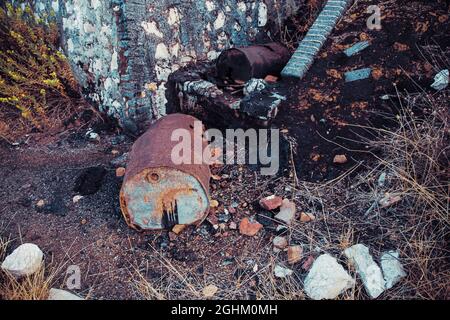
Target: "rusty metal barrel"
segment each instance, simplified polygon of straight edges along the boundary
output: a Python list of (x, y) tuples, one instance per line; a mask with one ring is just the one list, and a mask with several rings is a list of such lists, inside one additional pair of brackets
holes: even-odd
[(191, 161), (187, 163), (175, 164), (172, 158), (172, 150), (181, 141), (172, 141), (172, 134), (177, 128), (185, 131), (191, 139), (190, 146), (194, 146), (194, 139), (201, 139), (202, 148), (201, 153), (207, 147), (206, 140), (202, 139), (203, 126), (200, 130), (199, 136), (194, 133), (194, 122), (199, 120), (192, 116), (181, 114), (170, 114), (156, 121), (133, 145), (129, 158), (124, 179), (120, 193), (120, 204), (123, 215), (128, 225), (138, 230), (156, 230), (169, 228), (177, 224), (192, 224), (202, 221), (209, 209), (209, 181), (211, 174), (209, 166), (200, 160), (201, 164), (195, 164), (194, 158), (202, 159), (198, 149), (192, 148)]
[(246, 47), (234, 48), (228, 49), (222, 52), (219, 56), (216, 63), (218, 77), (225, 80), (225, 79), (247, 81), (253, 78), (264, 78), (268, 75), (279, 75), (284, 67), (290, 59), (290, 53), (288, 49), (279, 43), (269, 43), (262, 45), (254, 45)]

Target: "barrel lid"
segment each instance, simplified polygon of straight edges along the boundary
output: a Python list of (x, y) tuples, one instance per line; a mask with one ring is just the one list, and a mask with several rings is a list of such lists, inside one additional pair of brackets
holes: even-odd
[(193, 176), (187, 173), (177, 169), (165, 167), (160, 167), (156, 168), (148, 168), (135, 175), (126, 181), (122, 186), (120, 199), (122, 211), (128, 224), (136, 229), (153, 230), (169, 228), (176, 224), (191, 224), (203, 219), (209, 207), (209, 201), (207, 193), (201, 183)]

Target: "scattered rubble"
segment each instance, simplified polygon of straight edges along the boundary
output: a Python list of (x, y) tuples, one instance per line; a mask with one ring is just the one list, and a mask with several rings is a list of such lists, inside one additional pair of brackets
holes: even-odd
[(314, 262), (304, 282), (305, 291), (309, 297), (316, 300), (327, 299), (333, 299), (346, 290), (353, 287), (355, 285), (355, 281), (336, 260), (337, 259), (328, 254), (321, 254)]
[(237, 228), (237, 224), (233, 221), (231, 223), (230, 221), (229, 228), (229, 229), (234, 230), (238, 229)]
[(42, 264), (43, 258), (43, 253), (40, 248), (36, 245), (31, 243), (25, 243), (16, 248), (11, 254), (6, 257), (1, 266), (2, 269), (8, 272), (17, 277), (27, 276), (33, 274), (39, 270)]
[(383, 198), (379, 200), (379, 204), (382, 208), (386, 208), (391, 206), (401, 201), (401, 199), (400, 195), (395, 195), (387, 193), (386, 193), (384, 197)]
[(88, 129), (88, 131), (86, 133), (86, 138), (90, 140), (98, 142), (100, 141), (100, 137), (98, 133), (94, 132), (92, 129)]
[(76, 195), (72, 198), (72, 202), (74, 203), (78, 203), (83, 197), (84, 199), (84, 197), (80, 195)]
[(347, 159), (346, 155), (342, 154), (343, 155), (335, 155), (335, 157), (333, 159), (333, 163), (338, 164), (343, 164), (347, 163), (348, 159)]
[(49, 292), (49, 296), (48, 296), (47, 300), (84, 300), (84, 299), (72, 293), (65, 290), (53, 288), (51, 288)]
[(274, 247), (281, 250), (285, 249), (288, 245), (287, 239), (285, 237), (277, 236), (275, 238), (274, 236), (273, 243)]
[(432, 88), (438, 91), (445, 89), (448, 86), (449, 82), (449, 70), (447, 69), (443, 69), (445, 70), (441, 70), (439, 73), (438, 72), (434, 78), (434, 82), (431, 85)]
[(239, 230), (241, 234), (249, 236), (253, 236), (257, 234), (263, 227), (263, 225), (258, 222), (246, 217), (242, 219), (239, 226)]
[(116, 169), (116, 177), (123, 177), (125, 174), (126, 169), (123, 167), (119, 167), (117, 168)]
[(177, 235), (179, 235), (186, 227), (186, 225), (179, 224), (175, 225), (172, 229), (172, 233), (173, 232)]
[(211, 298), (217, 293), (218, 289), (218, 287), (212, 284), (209, 285), (203, 288), (202, 293), (205, 298)]
[(369, 46), (369, 42), (367, 41), (361, 41), (346, 49), (344, 52), (347, 57), (350, 57), (355, 55), (359, 53), (365, 49)]
[(350, 261), (355, 267), (357, 272), (361, 278), (367, 292), (372, 298), (377, 298), (385, 289), (385, 281), (382, 273), (380, 268), (375, 262), (369, 252), (369, 248), (362, 244), (357, 244), (353, 246), (344, 250), (344, 254)]
[(278, 81), (278, 77), (272, 75), (268, 75), (263, 79), (268, 83), (276, 83)]
[(275, 218), (289, 225), (292, 223), (295, 218), (296, 208), (295, 203), (287, 199), (283, 199), (282, 204), (280, 208), (280, 212), (275, 216)]
[(346, 72), (344, 75), (345, 77), (345, 82), (352, 82), (369, 78), (372, 72), (372, 69), (370, 68), (363, 68), (365, 69), (360, 69)]
[(293, 274), (293, 270), (284, 267), (279, 265), (276, 265), (274, 269), (274, 273), (276, 277), (280, 278), (284, 278)]
[(289, 246), (288, 251), (288, 263), (290, 264), (294, 264), (300, 261), (302, 257), (303, 253), (303, 249), (301, 245), (296, 245), (294, 246)]
[(40, 208), (44, 207), (45, 203), (45, 201), (41, 199), (36, 203), (36, 207), (39, 208)]
[(283, 199), (280, 197), (275, 195), (271, 195), (271, 196), (266, 197), (259, 200), (259, 203), (261, 207), (267, 210), (274, 210), (280, 207), (282, 204)]
[(216, 200), (214, 199), (210, 201), (210, 206), (211, 208), (215, 208), (219, 206), (219, 202)]
[(315, 220), (315, 216), (313, 214), (309, 213), (301, 212), (300, 217), (300, 221), (303, 222), (309, 222)]
[(386, 252), (381, 255), (381, 266), (386, 284), (386, 290), (391, 288), (406, 275), (402, 265), (399, 260), (399, 252), (394, 250)]

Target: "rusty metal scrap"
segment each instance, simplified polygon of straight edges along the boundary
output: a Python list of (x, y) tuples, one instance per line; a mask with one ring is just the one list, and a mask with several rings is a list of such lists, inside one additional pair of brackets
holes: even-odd
[(258, 78), (262, 79), (269, 75), (279, 75), (282, 70), (289, 60), (290, 54), (287, 48), (277, 43), (270, 43), (262, 45), (256, 45), (238, 48), (233, 48), (223, 51), (217, 59), (217, 67), (218, 77), (225, 80), (227, 79), (236, 81), (247, 81), (252, 78)]
[[(191, 116), (182, 114), (172, 114), (164, 117), (155, 122), (134, 144), (130, 153), (129, 159), (123, 184), (120, 193), (120, 204), (123, 215), (128, 225), (139, 230), (155, 230), (169, 228), (177, 224), (192, 224), (203, 220), (209, 209), (209, 189), (210, 169), (207, 164), (182, 164), (178, 165), (173, 163), (171, 156), (172, 148), (180, 142), (171, 140), (172, 132), (176, 129), (185, 129), (191, 134), (191, 141), (194, 141), (194, 122), (199, 120)], [(202, 156), (193, 149), (191, 155), (193, 159)], [(206, 146), (206, 141), (202, 140), (203, 146), (202, 153)]]

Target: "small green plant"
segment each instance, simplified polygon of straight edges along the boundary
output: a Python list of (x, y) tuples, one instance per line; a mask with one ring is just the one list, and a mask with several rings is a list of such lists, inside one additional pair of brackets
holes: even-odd
[(0, 67), (0, 137), (7, 140), (13, 140), (33, 130), (46, 131), (61, 125), (62, 121), (68, 118), (80, 104), (80, 96), (77, 82), (73, 75), (66, 57), (57, 49), (59, 40), (57, 25), (51, 22), (46, 23), (40, 18), (35, 17), (30, 7), (26, 5), (25, 10), (7, 4), (6, 9), (0, 8)]

